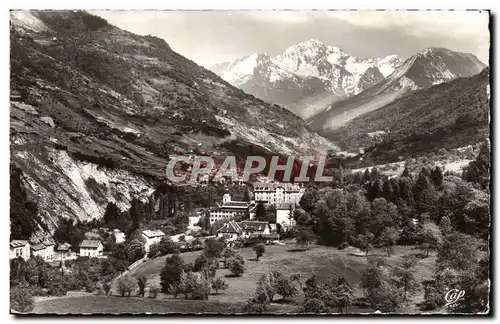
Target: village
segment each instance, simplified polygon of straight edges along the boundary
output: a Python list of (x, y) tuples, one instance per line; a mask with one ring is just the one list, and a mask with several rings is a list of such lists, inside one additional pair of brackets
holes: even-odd
[[(158, 244), (164, 238), (168, 237), (177, 244), (182, 252), (202, 248), (201, 244), (191, 244), (197, 238), (202, 242), (209, 238), (219, 238), (230, 244), (238, 239), (253, 238), (261, 240), (269, 244), (279, 243), (280, 236), (278, 232), (287, 230), (294, 225), (293, 212), (298, 205), (305, 189), (300, 185), (288, 183), (276, 183), (255, 182), (253, 186), (253, 199), (246, 201), (233, 200), (231, 194), (227, 192), (223, 195), (222, 200), (215, 205), (205, 210), (199, 209), (189, 216), (189, 224), (185, 233), (168, 236), (160, 229), (145, 230), (141, 231), (141, 240), (145, 254), (143, 258), (147, 258), (152, 246)], [(116, 245), (125, 242), (127, 236), (122, 230), (100, 227), (85, 234), (85, 239), (80, 242), (77, 249), (72, 249), (72, 245), (68, 242), (60, 242), (51, 237), (45, 237), (34, 240), (11, 240), (10, 245), (10, 259), (21, 257), (26, 261), (31, 257), (38, 256), (47, 262), (55, 264), (67, 260), (73, 260), (79, 257), (98, 258), (107, 258), (108, 252), (104, 247), (104, 238), (98, 233), (104, 233), (112, 237)], [(271, 220), (267, 221), (257, 220), (257, 210), (259, 204), (266, 206), (275, 205), (275, 213)], [(200, 223), (205, 215), (209, 216), (209, 225), (220, 224), (214, 235), (199, 236), (201, 230)]]

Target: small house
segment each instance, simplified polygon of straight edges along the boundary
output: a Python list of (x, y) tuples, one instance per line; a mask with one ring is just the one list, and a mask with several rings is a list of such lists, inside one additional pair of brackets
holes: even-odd
[(66, 242), (63, 243), (58, 245), (57, 250), (56, 248), (57, 253), (60, 258), (68, 257), (71, 253), (71, 244)]
[(145, 230), (143, 231), (142, 232), (142, 236), (145, 240), (145, 243), (144, 248), (146, 253), (148, 253), (150, 249), (151, 246), (160, 242), (161, 238), (165, 236), (165, 234), (160, 230)]
[(94, 257), (102, 256), (103, 254), (103, 245), (101, 241), (95, 240), (83, 240), (80, 244), (79, 249), (80, 247), (80, 251), (79, 253), (80, 257), (85, 257), (85, 256), (93, 258)]
[(26, 240), (12, 240), (10, 243), (10, 259), (15, 259), (13, 258), (22, 257), (26, 262), (30, 257), (30, 245), (28, 241)]
[(41, 257), (44, 260), (46, 260), (46, 246), (42, 243), (35, 243), (31, 245), (31, 251), (32, 255), (36, 257), (37, 256)]
[(233, 241), (237, 239), (242, 233), (242, 231), (239, 225), (234, 221), (230, 221), (226, 223), (217, 231), (217, 236), (218, 238), (222, 237), (228, 241)]

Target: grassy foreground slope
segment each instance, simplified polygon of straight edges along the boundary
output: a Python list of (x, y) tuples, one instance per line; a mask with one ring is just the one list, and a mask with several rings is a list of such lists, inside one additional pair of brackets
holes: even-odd
[[(172, 295), (160, 294), (157, 299), (134, 297), (107, 297), (91, 295), (66, 296), (58, 298), (38, 299), (35, 304), (34, 313), (147, 313), (197, 313), (202, 312), (225, 313), (240, 313), (245, 302), (254, 294), (260, 276), (272, 270), (277, 270), (286, 276), (300, 272), (302, 285), (313, 274), (319, 277), (325, 277), (342, 274), (346, 276), (355, 291), (355, 297), (362, 297), (362, 292), (359, 283), (362, 272), (367, 265), (367, 258), (363, 256), (356, 256), (335, 248), (322, 246), (313, 246), (307, 251), (294, 251), (294, 245), (276, 246), (266, 246), (266, 251), (259, 261), (255, 261), (255, 254), (251, 248), (244, 248), (238, 250), (245, 260), (246, 272), (240, 277), (226, 277), (230, 272), (226, 269), (221, 269), (217, 271), (216, 277), (222, 277), (229, 285), (228, 289), (217, 295), (212, 294), (207, 301), (185, 300), (180, 296), (175, 300)], [(131, 275), (136, 276), (144, 275), (148, 277), (148, 284), (160, 284), (159, 274), (164, 265), (166, 255), (146, 262), (132, 271)], [(298, 312), (303, 298), (302, 292), (299, 288), (299, 294), (292, 302), (284, 302), (278, 296), (270, 306), (270, 313), (291, 313)], [(436, 257), (432, 256), (419, 260), (415, 270), (415, 276), (419, 282), (431, 279)], [(418, 254), (423, 252), (412, 247), (397, 246), (395, 250), (395, 254), (387, 258), (382, 251), (374, 250), (371, 255), (383, 257), (390, 266), (394, 266), (403, 255)], [(413, 305), (421, 301), (423, 296), (423, 291), (419, 291), (408, 304), (412, 304), (401, 309), (401, 313), (412, 313), (419, 312)], [(185, 262), (193, 262), (202, 251), (181, 254)], [(372, 313), (372, 309), (353, 306), (347, 310), (352, 313)], [(115, 287), (112, 294), (116, 295)]]

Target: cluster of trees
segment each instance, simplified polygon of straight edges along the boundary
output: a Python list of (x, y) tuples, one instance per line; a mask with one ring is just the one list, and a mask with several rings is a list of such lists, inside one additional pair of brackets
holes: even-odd
[(417, 260), (414, 256), (411, 255), (402, 257), (396, 265), (388, 266), (382, 258), (369, 258), (369, 266), (363, 271), (360, 285), (364, 292), (366, 302), (371, 308), (385, 312), (393, 312), (411, 297), (419, 288), (419, 284), (414, 274), (414, 268), (417, 264)]
[(11, 307), (18, 311), (25, 312), (31, 310), (33, 305), (33, 296), (42, 295), (48, 295), (57, 296), (66, 295), (67, 291), (72, 290), (84, 290), (88, 292), (101, 291), (108, 293), (111, 288), (110, 281), (121, 272), (114, 267), (111, 260), (83, 257), (73, 260), (66, 260), (64, 265), (52, 266), (47, 263), (40, 257), (36, 256), (31, 258), (26, 261), (21, 258), (12, 259), (10, 263), (11, 270), (10, 274), (11, 294)]
[(455, 303), (446, 307), (446, 310), (455, 313), (483, 313), (488, 311), (490, 290), (489, 285), (489, 258), (486, 251), (487, 247), (476, 238), (466, 234), (455, 231), (452, 231), (444, 235), (443, 243), (439, 245), (437, 264), (432, 280), (424, 281), (424, 295), (425, 299), (421, 306), (425, 310), (437, 309), (445, 305), (445, 301), (443, 297), (443, 293), (451, 289), (464, 290), (464, 296)]
[(221, 278), (216, 278), (216, 273), (219, 266), (219, 259), (223, 257), (224, 266), (228, 268), (234, 276), (240, 276), (244, 271), (244, 259), (231, 248), (225, 248), (225, 244), (222, 241), (214, 239), (206, 239), (204, 253), (197, 257), (193, 264), (186, 264), (181, 257), (177, 250), (165, 260), (165, 265), (160, 274), (162, 292), (172, 294), (175, 298), (182, 293), (186, 299), (207, 299), (212, 289), (217, 293), (228, 288), (227, 283)]
[[(143, 297), (145, 296), (146, 289), (148, 285), (148, 279), (144, 276), (140, 276), (135, 278), (127, 274), (118, 279), (117, 283), (117, 287), (119, 295), (123, 297), (130, 297), (132, 292), (136, 290), (136, 296)], [(148, 290), (150, 298), (156, 298), (159, 290), (155, 285), (150, 285)], [(103, 291), (107, 295), (109, 291)]]
[[(445, 221), (454, 229), (484, 239), (488, 239), (489, 227), (489, 194), (475, 184), (453, 175), (444, 175), (439, 167), (434, 168), (423, 168), (418, 175), (412, 176), (406, 168), (401, 176), (389, 178), (380, 174), (376, 168), (362, 174), (358, 173), (344, 177), (340, 188), (325, 187), (321, 188), (308, 188), (300, 201), (301, 208), (295, 210), (294, 215), (297, 225), (297, 230), (303, 242), (308, 242), (307, 228), (313, 233), (321, 244), (337, 246), (345, 242), (351, 245), (355, 245), (367, 251), (374, 246), (386, 247), (389, 255), (394, 244), (413, 244), (424, 243), (434, 245), (435, 225)], [(484, 170), (484, 166), (476, 168), (477, 161), (468, 167), (477, 170)], [(417, 228), (414, 219), (420, 224)], [(480, 155), (479, 160), (483, 160)]]
[(275, 270), (262, 275), (257, 282), (257, 287), (253, 297), (248, 300), (243, 309), (244, 312), (251, 313), (262, 313), (267, 311), (269, 303), (273, 301), (276, 295), (280, 295), (283, 300), (289, 300), (299, 293), (294, 283), (293, 278), (286, 278), (283, 274)]

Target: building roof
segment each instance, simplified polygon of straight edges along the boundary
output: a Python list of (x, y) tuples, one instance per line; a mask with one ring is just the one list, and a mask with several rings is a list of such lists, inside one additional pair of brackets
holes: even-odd
[(279, 205), (279, 207), (278, 205), (276, 209), (283, 210), (289, 210), (291, 205), (293, 209), (293, 205), (290, 203), (283, 203)]
[(80, 247), (87, 248), (98, 248), (98, 247), (101, 243), (101, 241), (95, 240), (84, 240), (80, 243)]
[(46, 249), (46, 246), (44, 244), (40, 243), (36, 243), (36, 244), (31, 245), (31, 250), (34, 251), (38, 251)]
[(223, 209), (247, 209), (249, 208), (249, 204), (248, 202), (240, 201), (231, 201), (223, 204), (220, 208)]
[(253, 187), (254, 191), (274, 191), (278, 188), (283, 188), (285, 191), (290, 192), (299, 192), (300, 190), (300, 186), (295, 184), (289, 183), (271, 183), (255, 182), (254, 184), (253, 182)]
[(238, 223), (237, 223), (242, 230), (249, 231), (264, 231), (267, 226), (268, 226), (268, 222), (256, 221), (243, 221)]
[(45, 246), (49, 247), (50, 246), (54, 246), (55, 244), (51, 241), (47, 239), (46, 239), (42, 242)]
[(226, 223), (216, 232), (221, 233), (233, 233), (237, 234), (241, 233), (241, 229), (237, 222), (231, 221), (230, 221)]
[(71, 244), (66, 242), (61, 244), (60, 244), (57, 249), (59, 251), (67, 251), (71, 248)]
[(24, 246), (28, 244), (28, 241), (26, 240), (12, 240), (10, 243), (10, 247), (13, 248), (23, 247)]
[(149, 238), (157, 237), (161, 236), (165, 236), (165, 234), (160, 230), (145, 230), (141, 232)]

